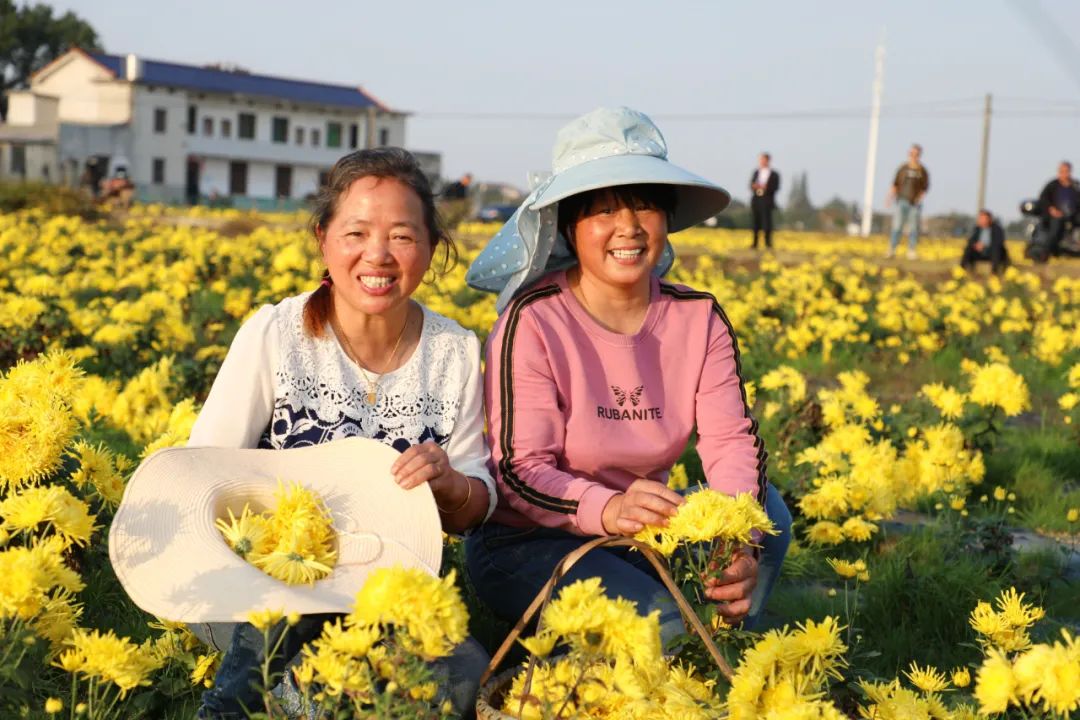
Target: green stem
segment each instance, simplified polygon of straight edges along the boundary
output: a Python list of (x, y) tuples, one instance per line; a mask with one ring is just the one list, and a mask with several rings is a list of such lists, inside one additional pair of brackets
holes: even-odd
[(72, 671), (71, 693), (69, 707), (69, 720), (75, 720), (75, 709), (77, 702), (77, 691), (78, 677), (76, 673)]

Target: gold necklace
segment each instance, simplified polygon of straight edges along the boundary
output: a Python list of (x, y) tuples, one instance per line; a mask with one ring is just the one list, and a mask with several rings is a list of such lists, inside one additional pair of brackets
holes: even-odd
[[(375, 375), (374, 379), (370, 377), (360, 361), (358, 353), (356, 353), (343, 329), (338, 333), (345, 345), (347, 352), (363, 376), (366, 386), (366, 394), (365, 398), (368, 405), (375, 405), (377, 397), (378, 382), (387, 371)], [(393, 348), (383, 367), (388, 368), (395, 357), (406, 330), (410, 323), (410, 318), (408, 314)]]

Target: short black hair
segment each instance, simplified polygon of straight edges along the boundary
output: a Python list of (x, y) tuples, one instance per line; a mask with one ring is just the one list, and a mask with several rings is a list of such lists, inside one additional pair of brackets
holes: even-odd
[(766, 159), (771, 161), (771, 157), (770, 153), (766, 152), (761, 152), (760, 155)]
[(639, 205), (664, 211), (670, 220), (675, 211), (677, 198), (675, 186), (662, 184), (633, 184), (608, 187), (582, 192), (559, 201), (558, 216), (558, 230), (568, 240), (571, 236), (569, 229), (588, 212), (599, 198), (612, 194), (619, 205), (632, 208)]
[(1070, 161), (1064, 160), (1060, 164), (1068, 167), (1070, 171), (1073, 169), (1072, 163)]

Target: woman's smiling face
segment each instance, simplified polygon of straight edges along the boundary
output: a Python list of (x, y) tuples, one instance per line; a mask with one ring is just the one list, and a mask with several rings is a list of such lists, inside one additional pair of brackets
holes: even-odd
[(338, 199), (335, 213), (325, 228), (320, 229), (320, 248), (334, 286), (336, 300), (363, 314), (379, 315), (406, 302), (421, 282), (430, 265), (432, 257), (432, 242), (424, 220), (424, 209), (420, 197), (409, 187), (396, 179), (368, 176), (355, 180)]
[(667, 241), (667, 211), (648, 199), (647, 193), (606, 189), (593, 193), (577, 218), (570, 223), (571, 242), (577, 254), (582, 275), (612, 286), (624, 287), (647, 284), (652, 271), (659, 261)]

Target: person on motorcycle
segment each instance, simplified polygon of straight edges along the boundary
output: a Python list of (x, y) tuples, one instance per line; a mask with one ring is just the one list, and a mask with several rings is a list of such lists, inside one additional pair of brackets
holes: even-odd
[(1064, 160), (1058, 167), (1057, 177), (1049, 182), (1041, 192), (1038, 204), (1041, 222), (1046, 233), (1051, 254), (1055, 254), (1068, 227), (1076, 225), (1080, 219), (1080, 183), (1071, 176), (1072, 166), (1070, 162)]

